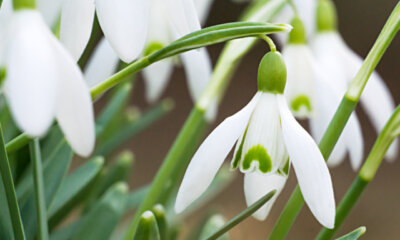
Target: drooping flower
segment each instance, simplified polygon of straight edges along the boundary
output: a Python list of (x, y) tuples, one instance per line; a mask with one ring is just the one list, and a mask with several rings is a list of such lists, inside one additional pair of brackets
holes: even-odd
[[(151, 0), (147, 1), (139, 0), (122, 0), (117, 2), (110, 0), (71, 0), (64, 3), (62, 8), (60, 34), (61, 40), (77, 61), (81, 55), (89, 39), (95, 10), (96, 10), (100, 25), (107, 40), (122, 61), (127, 62), (133, 62), (140, 54), (147, 55), (169, 44), (174, 40), (201, 28), (193, 0)], [(203, 91), (211, 76), (211, 62), (205, 49), (199, 49), (182, 54), (182, 61), (185, 68), (190, 92), (195, 101)], [(150, 65), (143, 71), (146, 81), (146, 98), (151, 102), (157, 100), (165, 88), (171, 75), (174, 64), (174, 59), (168, 58)]]
[[(317, 12), (317, 31), (312, 42), (313, 52), (318, 62), (322, 67), (326, 79), (339, 90), (340, 94), (344, 95), (350, 83), (356, 75), (363, 62), (362, 58), (349, 48), (337, 31), (337, 21), (335, 7), (331, 1), (327, 0), (319, 0)], [(380, 132), (383, 128), (386, 122), (390, 117), (395, 108), (395, 105), (389, 90), (380, 76), (375, 72), (373, 72), (367, 84), (361, 97), (361, 104), (367, 114), (371, 120), (376, 131)], [(389, 149), (386, 156), (388, 160), (393, 160), (397, 154), (398, 143), (396, 141)], [(329, 124), (325, 123), (326, 127)]]
[[(322, 136), (340, 103), (343, 93), (333, 84), (326, 77), (318, 63), (315, 59), (310, 49), (306, 43), (306, 36), (304, 26), (299, 18), (295, 17), (291, 23), (294, 28), (289, 35), (289, 40), (282, 50), (282, 54), (287, 66), (288, 74), (285, 95), (291, 109), (294, 114), (297, 118), (310, 119), (311, 132), (318, 143), (321, 140)], [(356, 115), (353, 113), (343, 132), (341, 137), (328, 160), (328, 165), (332, 166), (336, 166), (344, 160), (346, 152), (350, 153), (351, 164), (354, 170), (358, 169), (362, 163), (363, 151), (363, 140), (360, 125)]]
[[(286, 69), (280, 54), (276, 52), (270, 52), (264, 57), (260, 64), (258, 80), (258, 92), (249, 103), (240, 111), (224, 120), (205, 140), (195, 154), (188, 167), (178, 193), (175, 206), (176, 212), (181, 212), (202, 194), (207, 189), (229, 152), (236, 143), (234, 155), (231, 165), (233, 169), (238, 169), (245, 174), (245, 182), (244, 186), (247, 205), (252, 204), (268, 192), (274, 189), (280, 192), (285, 184), (288, 174), (290, 165), (292, 163), (305, 200), (314, 215), (320, 223), (329, 228), (333, 228), (335, 216), (335, 202), (330, 174), (322, 155), (311, 136), (297, 123), (290, 111), (283, 95), (286, 82)], [(277, 195), (255, 213), (254, 217), (261, 220), (265, 219)]]
[(19, 128), (30, 136), (37, 137), (43, 136), (47, 132), (55, 117), (73, 150), (81, 156), (88, 156), (93, 150), (95, 139), (93, 109), (89, 90), (77, 65), (70, 55), (49, 30), (40, 13), (33, 9), (17, 9), (11, 14), (3, 58), (6, 71), (4, 86), (4, 92), (14, 118)]

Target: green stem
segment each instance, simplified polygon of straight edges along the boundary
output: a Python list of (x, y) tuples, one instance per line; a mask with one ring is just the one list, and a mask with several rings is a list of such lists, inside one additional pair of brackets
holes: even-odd
[(37, 8), (36, 7), (36, 0), (13, 0), (13, 6), (14, 10), (33, 9)]
[(37, 221), (38, 223), (38, 240), (49, 240), (47, 220), (46, 204), (43, 177), (42, 160), (40, 150), (39, 141), (36, 137), (36, 139), (32, 140), (30, 144), (30, 149), (31, 159), (33, 166), (34, 187), (35, 193)]
[(393, 114), (378, 137), (366, 161), (360, 171), (357, 177), (337, 208), (336, 214), (335, 225), (334, 229), (322, 229), (317, 237), (318, 240), (324, 240), (331, 239), (343, 223), (346, 218), (349, 214), (369, 182), (371, 182), (380, 166), (385, 155), (388, 149), (400, 132), (400, 105)]
[(7, 154), (9, 154), (13, 153), (21, 148), (25, 146), (30, 142), (30, 138), (27, 134), (23, 133), (18, 136), (10, 141), (6, 144), (6, 148)]
[(13, 228), (14, 236), (16, 240), (24, 240), (25, 236), (19, 208), (16, 195), (14, 182), (13, 179), (7, 154), (3, 137), (1, 125), (0, 128), (0, 171), (5, 191), (10, 215)]
[[(322, 154), (327, 159), (332, 151), (341, 133), (357, 103), (366, 84), (370, 76), (399, 29), (400, 21), (400, 3), (398, 3), (392, 13), (375, 43), (364, 62), (361, 68), (349, 87), (339, 107), (329, 125), (319, 145)], [(304, 199), (300, 198), (301, 192), (298, 188), (296, 188), (278, 220), (271, 234), (269, 239), (273, 240), (284, 239), (301, 209), (304, 203)]]

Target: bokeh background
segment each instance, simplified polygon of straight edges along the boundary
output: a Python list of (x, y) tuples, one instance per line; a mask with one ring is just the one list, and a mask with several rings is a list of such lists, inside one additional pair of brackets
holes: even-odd
[[(135, 188), (150, 182), (168, 151), (192, 107), (192, 102), (189, 98), (183, 70), (177, 68), (163, 97), (171, 97), (175, 103), (175, 107), (172, 112), (150, 128), (138, 135), (123, 147), (133, 150), (137, 159), (135, 168), (131, 178), (131, 187)], [(400, 231), (399, 225), (400, 219), (400, 156), (394, 164), (384, 163), (373, 182), (368, 187), (341, 230), (340, 235), (346, 233), (360, 226), (367, 226), (367, 233), (363, 239), (399, 239)], [(397, 1), (393, 0), (335, 0), (339, 16), (339, 26), (340, 32), (349, 46), (362, 56), (366, 55), (373, 44), (386, 20)], [(256, 82), (258, 63), (268, 48), (265, 43), (259, 43), (243, 60), (231, 83), (221, 105), (218, 118), (212, 129), (226, 117), (232, 114), (246, 104), (256, 91)], [(293, 169), (288, 183), (276, 203), (267, 220), (262, 223), (250, 218), (239, 225), (230, 232), (231, 238), (235, 240), (246, 239), (266, 239), (296, 183), (296, 178)], [(400, 36), (398, 36), (391, 45), (378, 67), (379, 73), (383, 76), (393, 95), (396, 104), (400, 103)], [(235, 181), (221, 194), (207, 206), (219, 210), (228, 220), (245, 208), (245, 203), (243, 193), (243, 177), (238, 173)], [(235, 3), (229, 0), (215, 0), (208, 21), (207, 26), (236, 20), (245, 7), (244, 3)], [(312, 239), (321, 227), (313, 217), (305, 206), (286, 239)], [(330, 171), (333, 177), (336, 201), (340, 200), (355, 176), (347, 160), (342, 165)], [(357, 110), (362, 125), (365, 142), (365, 157), (376, 139), (376, 133), (359, 106)], [(140, 78), (135, 87), (132, 103), (142, 108), (148, 107), (143, 95), (144, 88), (143, 82)], [(223, 45), (219, 45), (208, 48), (215, 64)], [(205, 207), (198, 211), (186, 224), (190, 226), (207, 211)]]

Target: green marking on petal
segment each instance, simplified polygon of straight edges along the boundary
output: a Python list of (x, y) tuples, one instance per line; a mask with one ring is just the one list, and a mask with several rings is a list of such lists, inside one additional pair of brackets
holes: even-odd
[(238, 166), (242, 155), (242, 152), (245, 139), (247, 134), (248, 127), (248, 125), (246, 129), (243, 137), (239, 147), (236, 153), (232, 162), (231, 163), (231, 169), (237, 169)]
[(146, 47), (144, 51), (144, 55), (147, 56), (153, 53), (154, 52), (159, 50), (163, 48), (164, 46), (165, 45), (159, 42), (153, 42), (151, 43)]
[(299, 96), (292, 100), (291, 103), (291, 108), (295, 111), (297, 112), (300, 111), (301, 107), (305, 106), (307, 110), (311, 112), (312, 111), (311, 102), (308, 96), (304, 95), (299, 95)]
[(288, 158), (283, 168), (279, 169), (278, 171), (281, 175), (288, 176), (289, 172), (289, 165), (290, 163), (289, 158)]
[(258, 170), (262, 172), (263, 173), (267, 173), (271, 171), (272, 169), (272, 161), (266, 150), (263, 146), (259, 145), (256, 145), (251, 148), (246, 154), (242, 163), (242, 166), (243, 170), (249, 170), (251, 166), (253, 161), (259, 162), (258, 163)]

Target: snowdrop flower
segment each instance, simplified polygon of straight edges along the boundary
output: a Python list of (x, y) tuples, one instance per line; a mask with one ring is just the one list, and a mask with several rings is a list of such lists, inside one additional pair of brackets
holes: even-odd
[(30, 136), (37, 137), (43, 136), (47, 131), (55, 118), (75, 152), (83, 156), (88, 156), (93, 150), (95, 138), (93, 109), (90, 94), (81, 72), (74, 60), (53, 35), (46, 25), (40, 13), (33, 9), (17, 9), (12, 14), (9, 24), (8, 38), (5, 44), (4, 63), (7, 72), (4, 84), (4, 92), (14, 118), (19, 128)]
[[(302, 21), (304, 23), (307, 37), (310, 38), (314, 36), (315, 30), (315, 12), (317, 5), (317, 0), (291, 0), (293, 5), (290, 5), (289, 0), (286, 5), (277, 15), (274, 19), (274, 22), (284, 23), (288, 23), (294, 18), (292, 17), (298, 16)], [(288, 35), (286, 34), (278, 34), (276, 36), (279, 41), (282, 45), (286, 42)]]
[(194, 2), (197, 12), (197, 14), (199, 18), (201, 23), (204, 24), (210, 11), (211, 6), (213, 2), (213, 0), (194, 0)]
[[(287, 178), (290, 164), (293, 164), (304, 198), (313, 214), (323, 226), (330, 228), (334, 227), (335, 211), (335, 202), (330, 174), (322, 155), (311, 137), (296, 121), (290, 111), (283, 95), (286, 82), (286, 69), (280, 54), (276, 52), (272, 52), (265, 55), (259, 67), (258, 82), (258, 91), (251, 101), (242, 110), (223, 121), (205, 140), (195, 154), (189, 165), (179, 190), (175, 206), (176, 212), (181, 212), (202, 194), (209, 186), (226, 157), (236, 142), (236, 147), (231, 165), (233, 169), (238, 169), (245, 174), (244, 190), (247, 204), (250, 205), (271, 190), (276, 189), (278, 193), (282, 190)], [(262, 220), (266, 218), (274, 201), (270, 201), (253, 215), (256, 219)]]
[[(107, 40), (121, 60), (125, 62), (132, 62), (141, 54), (147, 55), (169, 44), (175, 39), (179, 38), (189, 33), (200, 29), (200, 25), (193, 0), (122, 0), (117, 2), (110, 0), (70, 0), (63, 3), (61, 18), (60, 35), (61, 40), (77, 61), (80, 57), (88, 43), (93, 22), (94, 11), (96, 10), (100, 25)], [(205, 49), (199, 49), (182, 54), (182, 61), (185, 68), (190, 92), (193, 99), (197, 100), (203, 91), (211, 76), (212, 69), (209, 57)], [(165, 88), (173, 70), (174, 60), (170, 58), (155, 63), (144, 70), (144, 74), (146, 81), (146, 96), (149, 103), (157, 100)], [(206, 9), (200, 10), (203, 15)]]
[[(294, 27), (289, 36), (289, 41), (284, 47), (282, 53), (284, 59), (287, 65), (288, 73), (285, 95), (293, 114), (297, 117), (303, 119), (310, 119), (311, 131), (316, 141), (320, 141), (341, 100), (343, 93), (336, 86), (329, 82), (325, 75), (321, 70), (310, 49), (306, 43), (306, 36), (304, 26), (300, 18), (295, 17), (290, 24)], [(346, 152), (350, 153), (351, 164), (354, 170), (358, 169), (362, 163), (363, 151), (363, 140), (360, 125), (355, 114), (351, 115), (348, 125), (345, 128), (341, 137), (328, 160), (328, 165), (333, 167), (339, 164), (344, 160)]]
[[(317, 15), (317, 32), (312, 44), (314, 54), (317, 60), (321, 65), (326, 77), (330, 83), (337, 87), (342, 95), (346, 92), (348, 86), (353, 79), (363, 63), (363, 59), (350, 49), (337, 31), (337, 23), (335, 8), (332, 2), (328, 0), (319, 0)], [(390, 117), (395, 108), (395, 105), (389, 90), (378, 73), (374, 72), (371, 76), (361, 97), (361, 102), (362, 106), (371, 120), (376, 131), (380, 132), (383, 128), (386, 122)], [(398, 143), (396, 141), (389, 149), (386, 156), (389, 160), (393, 160), (396, 156)]]

